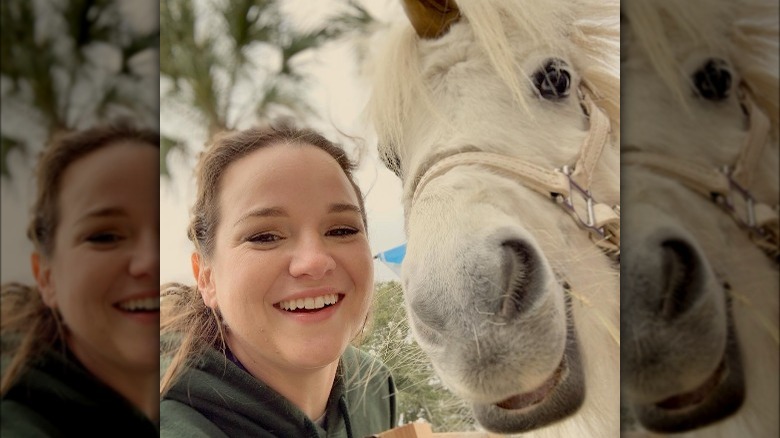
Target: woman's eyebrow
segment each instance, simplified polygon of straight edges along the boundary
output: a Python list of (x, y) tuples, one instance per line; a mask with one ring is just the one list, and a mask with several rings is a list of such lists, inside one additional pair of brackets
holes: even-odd
[(328, 210), (329, 213), (353, 212), (360, 214), (362, 213), (361, 209), (357, 206), (353, 204), (345, 203), (335, 203), (331, 204)]
[[(244, 214), (235, 222), (234, 226), (236, 226), (247, 219), (258, 217), (290, 217), (286, 210), (280, 207), (266, 207), (264, 208), (254, 209)], [(356, 205), (348, 203), (334, 203), (329, 206), (328, 213), (332, 213), (353, 212), (358, 214), (362, 213), (361, 209)]]
[(89, 211), (85, 214), (78, 218), (77, 222), (81, 222), (96, 218), (109, 217), (124, 216), (128, 215), (124, 209), (117, 207), (106, 207), (104, 208), (100, 208)]
[(267, 207), (265, 208), (254, 209), (244, 214), (235, 222), (234, 226), (238, 225), (238, 224), (247, 219), (257, 217), (286, 217), (290, 215), (281, 207)]

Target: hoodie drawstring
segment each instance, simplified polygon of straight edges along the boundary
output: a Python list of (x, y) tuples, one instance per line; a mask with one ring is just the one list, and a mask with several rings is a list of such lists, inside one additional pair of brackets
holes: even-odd
[(346, 401), (344, 396), (339, 397), (339, 407), (341, 411), (344, 421), (347, 433), (348, 438), (354, 438), (349, 413), (347, 407)]

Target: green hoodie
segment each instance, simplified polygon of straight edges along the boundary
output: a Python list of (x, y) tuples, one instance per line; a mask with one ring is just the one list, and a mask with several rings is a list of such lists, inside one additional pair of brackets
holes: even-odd
[(121, 395), (97, 379), (67, 350), (52, 348), (31, 363), (29, 368), (8, 391), (2, 398), (0, 437), (74, 437), (78, 436), (145, 437), (158, 437), (158, 429), (154, 423)]
[(353, 347), (348, 347), (341, 359), (336, 379), (326, 407), (326, 430), (316, 424), (285, 398), (213, 348), (209, 349), (193, 367), (188, 368), (161, 401), (161, 437), (211, 438), (224, 437), (361, 438), (390, 429), (396, 425), (395, 387), (390, 373), (380, 361)]

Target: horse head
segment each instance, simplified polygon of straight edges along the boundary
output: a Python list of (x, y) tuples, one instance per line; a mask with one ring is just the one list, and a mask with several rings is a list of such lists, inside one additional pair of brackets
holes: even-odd
[[(498, 432), (523, 432), (556, 423), (561, 434), (614, 434), (618, 430), (619, 279), (615, 257), (619, 245), (619, 188), (619, 87), (617, 75), (617, 4), (580, 1), (431, 1), (404, 2), (411, 24), (397, 31), (381, 54), (371, 107), (384, 161), (402, 178), (408, 244), (401, 277), (412, 331), (444, 383), (458, 395), (472, 403), (476, 419), (486, 428)], [(577, 426), (559, 420), (579, 417)], [(600, 246), (608, 247), (614, 257), (605, 255)]]

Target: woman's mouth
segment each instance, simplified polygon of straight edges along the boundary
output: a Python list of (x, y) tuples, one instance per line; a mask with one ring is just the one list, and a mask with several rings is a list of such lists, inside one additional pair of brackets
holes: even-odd
[(116, 303), (115, 307), (125, 312), (138, 313), (159, 312), (160, 308), (160, 302), (159, 295), (155, 297), (151, 297), (130, 299)]
[(336, 293), (332, 293), (319, 296), (294, 299), (281, 301), (275, 304), (274, 307), (292, 313), (310, 313), (317, 312), (337, 304), (344, 296)]

